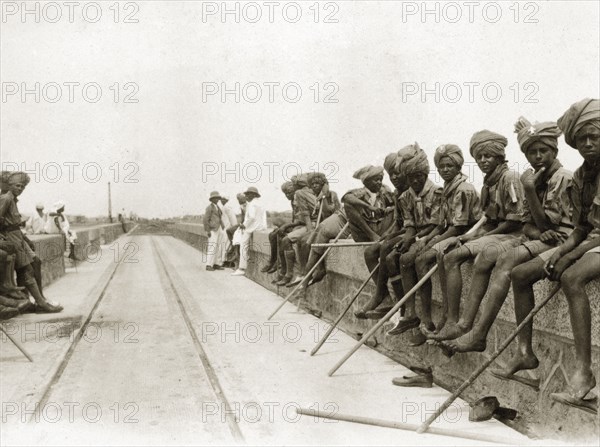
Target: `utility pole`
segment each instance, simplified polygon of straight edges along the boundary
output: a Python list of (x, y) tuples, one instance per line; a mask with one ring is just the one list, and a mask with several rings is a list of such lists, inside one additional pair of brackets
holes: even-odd
[(114, 222), (113, 221), (112, 216), (112, 210), (111, 191), (111, 184), (112, 183), (108, 182), (108, 215), (110, 223)]

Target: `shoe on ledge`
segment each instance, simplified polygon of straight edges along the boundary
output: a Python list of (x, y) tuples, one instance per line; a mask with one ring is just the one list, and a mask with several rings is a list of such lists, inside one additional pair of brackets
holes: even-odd
[(230, 276), (245, 276), (245, 270), (244, 270), (239, 269), (230, 274), (232, 275)]
[(64, 309), (63, 308), (60, 304), (48, 301), (44, 301), (42, 302), (36, 303), (36, 313), (56, 313), (60, 312)]

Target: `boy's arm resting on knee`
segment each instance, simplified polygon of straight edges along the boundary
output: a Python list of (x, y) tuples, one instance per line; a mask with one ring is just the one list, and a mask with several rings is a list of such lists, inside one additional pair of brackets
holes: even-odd
[(417, 233), (417, 237), (419, 238), (419, 242), (422, 242), (423, 247), (428, 246), (431, 240), (438, 236), (441, 230), (439, 226), (430, 225)]
[(600, 246), (600, 237), (596, 237), (590, 241), (577, 246), (563, 257), (569, 257), (573, 262), (579, 259), (587, 252), (592, 249)]
[(459, 236), (464, 234), (468, 230), (468, 226), (450, 226), (444, 231), (440, 228), (440, 234), (435, 235), (428, 243), (426, 248), (431, 248), (436, 244), (446, 240), (450, 238)]
[(505, 220), (499, 224), (496, 228), (486, 233), (486, 235), (504, 234), (508, 234), (518, 230), (522, 227), (522, 223), (518, 221), (509, 220)]
[[(585, 253), (585, 251), (577, 257), (578, 247), (587, 236), (588, 232), (580, 228), (576, 228), (564, 243), (560, 245), (556, 251), (544, 265), (544, 270), (551, 280), (557, 281), (566, 267), (571, 264)], [(556, 268), (560, 261), (560, 269), (556, 269)]]
[(359, 208), (368, 209), (374, 208), (370, 206), (370, 204), (360, 199), (353, 194), (351, 193), (346, 193), (342, 199), (342, 203)]
[(413, 227), (407, 227), (406, 232), (404, 236), (401, 241), (397, 244), (397, 251), (401, 253), (407, 252), (410, 247), (410, 245), (414, 242), (416, 233), (416, 229)]

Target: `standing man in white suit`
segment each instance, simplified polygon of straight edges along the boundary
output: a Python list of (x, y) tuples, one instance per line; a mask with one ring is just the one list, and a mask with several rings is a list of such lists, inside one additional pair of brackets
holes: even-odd
[(250, 249), (250, 240), (253, 233), (258, 230), (263, 230), (267, 229), (267, 218), (266, 213), (259, 198), (261, 197), (256, 187), (249, 187), (247, 191), (244, 193), (247, 199), (247, 206), (244, 221), (237, 231), (241, 232), (240, 247), (240, 259), (239, 268), (231, 274), (234, 276), (243, 276), (247, 267)]

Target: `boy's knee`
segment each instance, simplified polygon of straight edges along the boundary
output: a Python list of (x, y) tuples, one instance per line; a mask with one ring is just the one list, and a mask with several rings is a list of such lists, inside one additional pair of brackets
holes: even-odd
[[(568, 292), (572, 290), (576, 290), (580, 288), (582, 284), (581, 277), (574, 268), (568, 268), (561, 276), (560, 280), (561, 286), (565, 292)], [(572, 297), (577, 298), (576, 295)], [(574, 294), (567, 294), (570, 295)]]
[(365, 253), (364, 254), (365, 258), (370, 259), (378, 258), (380, 254), (380, 244), (373, 244), (365, 249)]
[(460, 259), (460, 253), (459, 248), (455, 250), (451, 251), (443, 256), (443, 260), (444, 264), (448, 267), (450, 267), (454, 266), (458, 264)]
[(398, 272), (399, 271), (398, 262), (398, 254), (394, 251), (387, 255), (385, 259), (386, 265), (387, 268), (390, 273), (394, 274)]
[(401, 269), (413, 266), (415, 263), (415, 254), (409, 252), (409, 253), (402, 254), (400, 257), (399, 262)]
[(513, 268), (510, 273), (511, 282), (512, 282), (518, 285), (528, 285), (532, 276), (531, 271), (525, 265), (521, 265)]

